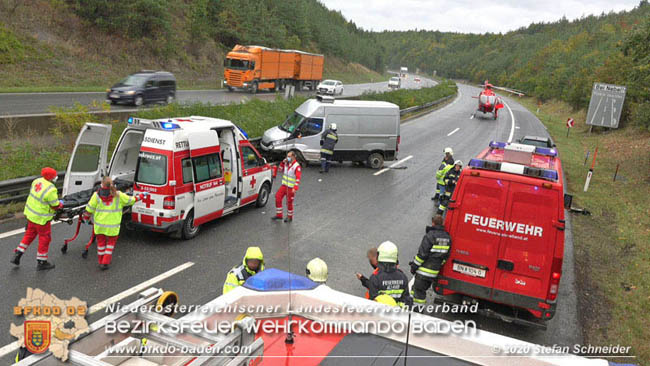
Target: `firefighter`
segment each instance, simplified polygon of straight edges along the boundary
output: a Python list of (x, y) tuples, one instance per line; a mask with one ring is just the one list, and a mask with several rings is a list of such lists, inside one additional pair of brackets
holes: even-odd
[(463, 164), (459, 159), (454, 162), (454, 168), (449, 170), (445, 175), (444, 180), (445, 186), (445, 190), (444, 195), (440, 199), (440, 204), (437, 211), (437, 215), (442, 215), (446, 210), (449, 201), (452, 195), (461, 173)]
[(331, 159), (333, 158), (334, 148), (338, 141), (337, 129), (337, 125), (333, 123), (329, 125), (329, 129), (324, 132), (320, 141), (321, 149), (321, 155), (320, 159), (321, 163), (321, 168), (320, 173), (327, 173), (329, 169)]
[[(372, 247), (367, 252), (367, 257), (370, 264), (373, 270), (373, 274), (377, 274), (377, 268), (378, 264), (377, 259), (378, 253), (376, 247)], [(358, 272), (354, 274), (359, 279), (363, 287), (367, 289), (369, 288), (368, 278)], [(366, 292), (365, 298), (369, 298), (369, 292)]]
[(409, 263), (411, 274), (415, 275), (412, 293), (414, 303), (420, 310), (426, 302), (426, 292), (431, 285), (435, 289), (439, 272), (448, 257), (451, 244), (451, 237), (445, 230), (443, 226), (443, 219), (441, 215), (435, 215), (432, 219), (432, 226), (427, 226), (425, 234), (421, 242), (419, 249), (412, 262)]
[(313, 281), (320, 284), (325, 284), (327, 280), (328, 276), (328, 268), (326, 262), (319, 258), (314, 258), (307, 264), (306, 271), (307, 277)]
[(24, 209), (24, 214), (28, 222), (24, 235), (19, 245), (14, 251), (14, 256), (11, 262), (16, 265), (20, 265), (20, 259), (25, 251), (37, 236), (39, 237), (39, 243), (37, 253), (37, 270), (46, 270), (54, 268), (54, 264), (48, 261), (48, 256), (49, 246), (51, 239), (51, 221), (54, 217), (55, 211), (63, 208), (63, 203), (58, 199), (57, 189), (54, 184), (58, 178), (57, 173), (53, 168), (46, 167), (41, 170), (41, 176), (32, 182), (30, 191)]
[(225, 294), (239, 286), (243, 285), (248, 278), (264, 270), (264, 264), (263, 253), (259, 247), (248, 247), (247, 249), (241, 265), (233, 268), (229, 271), (223, 286), (223, 294)]
[(378, 254), (378, 271), (369, 278), (369, 297), (372, 301), (380, 295), (388, 295), (394, 299), (399, 306), (412, 306), (413, 302), (408, 290), (408, 280), (405, 274), (401, 270), (397, 268), (398, 262), (398, 249), (396, 245), (390, 241), (386, 241), (377, 248)]
[(89, 221), (91, 214), (93, 217), (93, 231), (97, 240), (97, 246), (98, 262), (101, 269), (104, 270), (108, 269), (112, 259), (112, 255), (119, 235), (123, 211), (124, 207), (132, 206), (136, 202), (143, 198), (142, 194), (138, 197), (130, 196), (117, 190), (110, 177), (106, 176), (102, 180), (100, 188), (94, 193), (86, 207), (83, 217), (84, 221)]
[(445, 191), (445, 187), (444, 178), (446, 173), (454, 166), (453, 151), (451, 147), (448, 147), (443, 150), (444, 154), (445, 154), (441, 164), (436, 172), (436, 191), (435, 196), (431, 199), (435, 201), (439, 200), (441, 196), (444, 196)]
[(273, 177), (277, 176), (277, 170), (282, 170), (282, 184), (276, 193), (275, 199), (276, 203), (276, 214), (271, 220), (283, 220), (283, 207), (282, 202), (284, 197), (287, 196), (287, 217), (283, 222), (292, 222), (294, 214), (294, 202), (295, 192), (298, 192), (301, 175), (301, 167), (293, 151), (289, 151), (285, 159), (279, 164), (278, 168), (273, 170)]

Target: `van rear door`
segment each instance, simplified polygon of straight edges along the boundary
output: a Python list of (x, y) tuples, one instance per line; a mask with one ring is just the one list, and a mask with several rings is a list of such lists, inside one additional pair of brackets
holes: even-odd
[[(443, 275), (449, 278), (449, 288), (456, 291), (488, 299), (494, 278), (501, 238), (498, 231), (489, 227), (489, 220), (503, 217), (505, 212), (505, 204), (510, 182), (498, 179), (463, 174), (457, 187), (461, 190), (454, 192), (454, 202), (450, 203), (451, 220), (447, 217), (448, 231), (452, 236), (452, 244), (450, 257), (444, 267)], [(471, 286), (477, 285), (482, 287)]]
[(63, 187), (63, 196), (94, 188), (95, 183), (100, 181), (106, 169), (107, 153), (112, 127), (110, 125), (91, 123), (86, 123), (81, 130), (76, 141), (66, 172)]
[(225, 190), (222, 163), (219, 151), (219, 138), (217, 132), (213, 130), (192, 132), (188, 135), (188, 139), (194, 174), (194, 224), (199, 225), (216, 218), (222, 216), (225, 200)]
[[(537, 303), (534, 299), (545, 299), (548, 290), (556, 240), (559, 231), (557, 226), (558, 214), (559, 196), (556, 190), (544, 188), (539, 184), (526, 184), (512, 181), (510, 184), (504, 221), (506, 227), (498, 253), (498, 263), (495, 274), (493, 300), (502, 303), (513, 303), (512, 294), (522, 295), (533, 299), (520, 298), (515, 305), (530, 307), (537, 307)], [(521, 303), (526, 302), (530, 300), (531, 304)]]

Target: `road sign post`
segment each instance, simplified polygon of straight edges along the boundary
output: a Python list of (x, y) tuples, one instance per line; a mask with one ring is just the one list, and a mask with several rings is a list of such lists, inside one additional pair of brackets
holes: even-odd
[(587, 191), (589, 187), (590, 181), (592, 177), (594, 168), (595, 166), (596, 159), (598, 148), (596, 147), (593, 158), (591, 167), (589, 170), (586, 180), (584, 188), (584, 192), (588, 192)]
[(594, 83), (587, 116), (586, 124), (590, 126), (590, 133), (593, 126), (598, 126), (610, 128), (618, 128), (623, 105), (626, 93), (626, 86), (622, 86), (600, 83)]
[(574, 123), (574, 122), (573, 118), (568, 118), (567, 121), (567, 136), (566, 136), (568, 139), (570, 130), (573, 127)]

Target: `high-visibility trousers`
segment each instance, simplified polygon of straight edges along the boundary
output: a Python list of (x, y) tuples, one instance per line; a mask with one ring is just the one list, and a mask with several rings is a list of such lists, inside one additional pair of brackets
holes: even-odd
[(97, 242), (97, 246), (98, 262), (101, 266), (103, 264), (107, 265), (111, 264), (112, 256), (118, 237), (119, 236), (108, 236), (101, 234), (96, 235)]
[(39, 239), (39, 242), (37, 254), (37, 260), (47, 260), (48, 258), (49, 245), (51, 241), (51, 222), (49, 221), (43, 225), (39, 225), (29, 221), (24, 236), (15, 251), (24, 252), (38, 235)]
[(288, 188), (286, 185), (282, 185), (278, 190), (275, 197), (276, 205), (276, 217), (283, 217), (283, 200), (286, 195), (287, 199), (287, 214), (289, 218), (293, 218), (294, 212), (294, 205), (293, 205), (295, 193), (292, 189)]

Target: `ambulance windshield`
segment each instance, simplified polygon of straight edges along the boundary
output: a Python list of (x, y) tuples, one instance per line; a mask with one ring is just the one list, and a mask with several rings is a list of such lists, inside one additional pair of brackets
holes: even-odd
[(286, 132), (293, 133), (295, 130), (301, 123), (305, 118), (304, 116), (298, 113), (295, 112), (285, 120), (282, 125), (279, 126), (280, 129)]
[(155, 185), (164, 185), (167, 179), (166, 175), (167, 171), (167, 157), (163, 155), (146, 152), (140, 152), (138, 159), (137, 173), (136, 182), (139, 183)]

